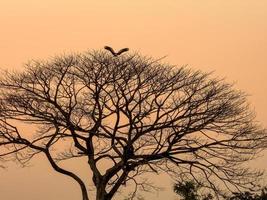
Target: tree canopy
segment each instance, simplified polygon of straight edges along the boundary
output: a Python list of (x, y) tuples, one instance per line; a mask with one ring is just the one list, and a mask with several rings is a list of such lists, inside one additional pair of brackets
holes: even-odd
[[(179, 182), (175, 183), (173, 188), (175, 193), (181, 197), (182, 197), (182, 200), (210, 200), (214, 199), (214, 196), (210, 193), (204, 192), (204, 193), (199, 190), (203, 189), (203, 188), (201, 184), (197, 184), (196, 182), (191, 180), (192, 181)], [(267, 189), (266, 187), (262, 187), (260, 192), (250, 192), (254, 190), (253, 189), (252, 187), (250, 191), (236, 192), (234, 192), (228, 196), (226, 196), (222, 199), (231, 200), (267, 200)]]
[[(242, 164), (252, 159), (260, 151), (266, 147), (267, 133), (254, 120), (254, 115), (249, 108), (244, 93), (234, 89), (232, 85), (218, 78), (213, 78), (211, 74), (170, 65), (156, 59), (130, 53), (114, 56), (106, 51), (90, 51), (82, 54), (76, 54), (59, 56), (49, 60), (32, 61), (26, 64), (24, 72), (7, 72), (0, 78), (0, 157), (2, 161), (9, 160), (15, 160), (22, 164), (27, 164), (36, 154), (44, 154), (51, 165), (57, 172), (73, 178), (81, 188), (83, 200), (89, 200), (87, 186), (78, 175), (63, 168), (57, 162), (69, 159), (84, 158), (84, 162), (88, 164), (93, 175), (92, 182), (96, 187), (96, 200), (112, 199), (121, 186), (130, 184), (134, 185), (132, 197), (136, 195), (138, 189), (148, 190), (152, 187), (144, 178), (144, 173), (167, 173), (183, 180), (192, 179), (196, 181), (204, 180), (205, 186), (219, 193), (219, 185), (230, 191), (241, 188), (249, 188), (257, 182), (262, 172), (251, 170)], [(26, 124), (31, 127), (26, 130), (18, 128), (21, 123)], [(109, 163), (104, 166), (100, 163)]]

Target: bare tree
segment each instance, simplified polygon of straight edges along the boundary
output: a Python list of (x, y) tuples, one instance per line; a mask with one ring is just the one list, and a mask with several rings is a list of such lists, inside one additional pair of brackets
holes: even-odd
[[(252, 113), (248, 108), (245, 95), (241, 92), (234, 90), (231, 84), (227, 84), (222, 80), (211, 78), (209, 74), (190, 70), (185, 67), (180, 68), (163, 63), (159, 60), (143, 57), (137, 54), (124, 54), (116, 57), (105, 51), (95, 51), (82, 54), (57, 57), (48, 61), (33, 61), (27, 64), (24, 72), (20, 73), (8, 72), (3, 75), (0, 81), (1, 100), (0, 105), (0, 156), (2, 160), (15, 160), (25, 165), (36, 155), (41, 153), (45, 155), (53, 168), (58, 172), (74, 179), (80, 185), (83, 200), (89, 200), (87, 186), (78, 175), (63, 168), (58, 162), (79, 157), (83, 157), (88, 164), (93, 175), (91, 180), (96, 187), (96, 200), (110, 200), (122, 185), (133, 185), (132, 198), (138, 189), (149, 190), (151, 185), (144, 178), (143, 173), (167, 173), (181, 179), (205, 180), (205, 185), (218, 193), (217, 186), (222, 186), (231, 191), (236, 189), (249, 188), (258, 181), (261, 172), (251, 171), (244, 166), (245, 162), (253, 159), (258, 152), (265, 148), (267, 133), (253, 121), (254, 117)], [(18, 128), (21, 123), (29, 124), (33, 127), (31, 132)], [(109, 163), (104, 166), (100, 163)]]

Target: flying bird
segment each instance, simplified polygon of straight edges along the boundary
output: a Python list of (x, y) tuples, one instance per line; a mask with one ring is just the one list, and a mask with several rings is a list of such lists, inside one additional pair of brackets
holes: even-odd
[(113, 48), (109, 47), (110, 46), (106, 46), (103, 48), (111, 52), (113, 56), (117, 56), (129, 50), (129, 48), (124, 48), (120, 50), (117, 52), (114, 51)]

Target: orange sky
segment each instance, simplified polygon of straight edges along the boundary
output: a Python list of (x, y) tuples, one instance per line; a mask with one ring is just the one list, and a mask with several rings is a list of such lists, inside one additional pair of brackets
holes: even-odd
[[(116, 48), (128, 47), (133, 51), (137, 51), (143, 54), (156, 57), (169, 56), (164, 60), (173, 64), (182, 65), (188, 64), (192, 68), (207, 71), (215, 71), (214, 76), (225, 77), (227, 81), (236, 83), (236, 87), (250, 94), (249, 101), (257, 114), (257, 119), (267, 128), (267, 19), (267, 0), (261, 0), (136, 0), (132, 1), (122, 0), (48, 0), (44, 1), (38, 0), (0, 0), (0, 69), (20, 69), (23, 63), (32, 58), (48, 58), (56, 54), (74, 51), (84, 51), (88, 49), (98, 49), (108, 44)], [(79, 199), (80, 195), (78, 186), (67, 178), (53, 172), (45, 162), (36, 160), (31, 168), (20, 169), (12, 164), (8, 170), (0, 171), (0, 187), (1, 199), (8, 200), (57, 200), (61, 199), (68, 200)], [(163, 193), (152, 196), (155, 200), (164, 198), (173, 199), (173, 193), (166, 189)], [(261, 169), (267, 167), (267, 155), (259, 160)], [(167, 183), (166, 188), (171, 187)]]

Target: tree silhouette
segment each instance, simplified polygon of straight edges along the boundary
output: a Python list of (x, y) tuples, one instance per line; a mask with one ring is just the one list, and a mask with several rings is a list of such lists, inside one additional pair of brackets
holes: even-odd
[[(214, 197), (211, 193), (207, 193), (201, 194), (200, 190), (202, 186), (193, 181), (187, 181), (183, 182), (179, 182), (175, 183), (173, 189), (176, 194), (182, 197), (182, 200), (210, 200), (214, 199)], [(259, 192), (252, 192), (248, 191), (242, 192), (234, 192), (227, 197), (227, 196), (221, 199), (232, 200), (267, 200), (267, 188), (262, 186), (260, 194)]]
[(265, 187), (261, 189), (261, 193), (260, 194), (254, 193), (248, 192), (250, 191), (242, 192), (237, 192), (233, 193), (233, 195), (229, 198), (227, 199), (230, 200), (267, 200), (267, 188)]
[(197, 194), (198, 190), (198, 186), (193, 182), (191, 181), (189, 181), (184, 183), (180, 182), (174, 185), (174, 192), (180, 196), (184, 197), (181, 199), (183, 200), (197, 200), (199, 199), (199, 195)]
[(175, 183), (174, 188), (173, 188), (175, 193), (183, 198), (181, 199), (184, 200), (212, 200), (213, 198), (212, 194), (209, 193), (205, 194), (200, 194), (199, 190), (203, 187), (201, 185), (196, 183), (193, 181), (184, 181), (186, 182), (181, 182)]
[[(232, 85), (218, 79), (212, 78), (210, 74), (194, 71), (184, 67), (180, 68), (161, 63), (161, 61), (135, 54), (123, 54), (116, 57), (105, 51), (93, 51), (82, 54), (56, 57), (48, 61), (33, 61), (27, 64), (25, 71), (20, 73), (8, 72), (3, 75), (0, 81), (1, 100), (0, 105), (0, 160), (15, 160), (26, 165), (36, 154), (44, 154), (55, 171), (70, 177), (78, 183), (81, 189), (83, 200), (89, 200), (87, 186), (78, 175), (62, 167), (58, 162), (68, 159), (84, 158), (84, 162), (88, 164), (93, 175), (92, 182), (96, 189), (96, 200), (107, 200), (112, 199), (121, 186), (133, 185), (132, 198), (136, 195), (138, 189), (149, 190), (151, 186), (144, 177), (144, 173), (167, 173), (183, 179), (204, 180), (204, 185), (218, 192), (217, 186), (223, 185), (230, 190), (237, 188), (250, 188), (262, 174), (242, 167), (244, 162), (253, 159), (254, 155), (266, 146), (266, 132), (253, 121), (253, 115), (246, 104), (246, 95), (233, 89)], [(31, 127), (26, 131), (18, 127), (24, 123)], [(100, 163), (109, 163), (104, 165)]]

